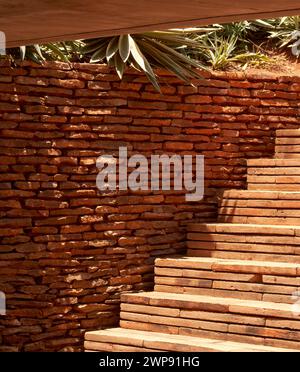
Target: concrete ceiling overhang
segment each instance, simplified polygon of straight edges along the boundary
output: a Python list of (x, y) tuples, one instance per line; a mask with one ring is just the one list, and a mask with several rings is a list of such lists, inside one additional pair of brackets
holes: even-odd
[(8, 47), (46, 42), (88, 38), (126, 33), (137, 33), (145, 31), (195, 26), (249, 19), (275, 17), (300, 14), (300, 4), (299, 0), (190, 0), (23, 0), (0, 0), (0, 31), (5, 32)]

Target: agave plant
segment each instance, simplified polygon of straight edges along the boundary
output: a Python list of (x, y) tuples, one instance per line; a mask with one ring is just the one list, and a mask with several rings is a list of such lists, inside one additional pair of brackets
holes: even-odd
[(8, 50), (8, 54), (12, 55), (15, 58), (19, 58), (22, 60), (28, 59), (33, 61), (37, 63), (40, 63), (46, 60), (56, 60), (66, 62), (77, 60), (81, 59), (80, 53), (80, 49), (82, 46), (82, 42), (78, 41), (69, 41), (67, 42), (61, 42), (44, 44), (40, 45), (36, 44), (29, 46), (21, 46), (18, 48), (13, 48)]
[(185, 50), (197, 50), (200, 46), (198, 42), (187, 37), (184, 32), (177, 30), (163, 32), (149, 32), (141, 34), (127, 34), (118, 36), (93, 39), (85, 41), (85, 46), (81, 49), (82, 54), (90, 56), (90, 63), (101, 62), (107, 62), (108, 66), (113, 66), (121, 80), (127, 65), (144, 72), (156, 89), (160, 90), (156, 75), (153, 68), (163, 68), (172, 72), (181, 79), (188, 82), (193, 78), (199, 78), (199, 74), (191, 67), (198, 68), (205, 68), (201, 63), (187, 56)]
[(260, 51), (260, 47), (257, 45), (256, 40), (258, 37), (262, 37), (262, 31), (258, 24), (254, 22), (243, 21), (243, 22), (232, 23), (223, 25), (218, 24), (214, 25), (214, 31), (210, 28), (209, 32), (197, 35), (195, 39), (201, 45), (197, 52), (198, 56), (194, 56), (194, 58), (198, 58), (203, 61), (207, 65), (215, 69), (223, 69), (232, 64), (238, 65), (243, 68), (247, 67), (249, 64), (254, 65), (264, 63), (269, 61), (268, 56)]
[(275, 41), (276, 45), (280, 48), (291, 48), (296, 47), (298, 32), (300, 32), (300, 16), (290, 16), (288, 17), (283, 17), (275, 19), (271, 19), (266, 21), (256, 21), (260, 24), (261, 28), (264, 28), (268, 32), (268, 36), (271, 40)]
[(250, 64), (259, 64), (269, 62), (269, 58), (265, 55), (257, 51), (253, 52), (249, 51), (247, 47), (239, 45), (239, 40), (237, 36), (233, 35), (229, 37), (218, 37), (215, 33), (214, 37), (210, 37), (202, 40), (205, 47), (201, 49), (202, 53), (202, 57), (205, 61), (207, 65), (211, 65), (213, 69), (223, 69), (227, 67), (231, 64), (235, 63), (239, 65), (243, 68), (247, 67)]

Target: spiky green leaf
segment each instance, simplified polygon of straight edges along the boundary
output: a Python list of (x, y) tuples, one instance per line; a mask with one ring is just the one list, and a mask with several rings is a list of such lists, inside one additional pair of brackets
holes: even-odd
[(127, 34), (125, 35), (121, 35), (119, 39), (119, 44), (118, 46), (119, 50), (119, 54), (123, 62), (126, 62), (128, 59), (130, 55), (130, 50), (129, 35)]
[(115, 36), (117, 37), (113, 37), (108, 44), (106, 51), (106, 57), (107, 61), (108, 61), (114, 56), (118, 49), (119, 43), (119, 37)]

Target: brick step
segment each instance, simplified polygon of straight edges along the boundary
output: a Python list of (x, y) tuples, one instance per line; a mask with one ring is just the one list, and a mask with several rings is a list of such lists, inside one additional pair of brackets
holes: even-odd
[(299, 153), (300, 137), (300, 131), (298, 130), (278, 130), (276, 131), (275, 144), (275, 157), (277, 157), (277, 154), (284, 153)]
[(291, 147), (295, 146), (299, 147), (300, 143), (300, 137), (280, 137), (275, 139), (275, 144), (279, 146)]
[(256, 159), (252, 160), (247, 160), (247, 176), (248, 186), (252, 183), (265, 183), (272, 184), (277, 182), (281, 184), (298, 183), (300, 182), (300, 161), (295, 160), (291, 159), (286, 160), (282, 159)]
[(276, 138), (285, 137), (300, 137), (300, 129), (280, 129), (276, 130)]
[(283, 170), (286, 169), (287, 172), (289, 172), (289, 168), (291, 168), (295, 170), (300, 168), (300, 159), (289, 159), (259, 158), (257, 159), (248, 159), (247, 161), (247, 165), (248, 169), (263, 168), (267, 168), (271, 171), (273, 170), (277, 171), (277, 167)]
[(275, 157), (277, 157), (277, 155), (281, 156), (281, 154), (299, 154), (300, 156), (300, 131), (298, 130), (278, 130), (277, 132), (276, 130), (275, 147)]
[(232, 189), (234, 190), (226, 190), (222, 193), (222, 197), (228, 199), (262, 199), (262, 200), (266, 199), (291, 200), (300, 200), (300, 191), (296, 192), (280, 191), (275, 192), (273, 191), (265, 191), (259, 192), (261, 191), (242, 190), (238, 190)]
[[(237, 299), (233, 298), (158, 292), (146, 292), (126, 294), (122, 295), (121, 316), (120, 327), (125, 328), (155, 332), (162, 332), (172, 334), (183, 334), (196, 337), (215, 338), (240, 342), (249, 342), (264, 345), (300, 349), (300, 316), (292, 304)], [(141, 311), (141, 307), (136, 305), (141, 305), (146, 310)]]
[(288, 137), (284, 136), (286, 137), (277, 137), (275, 140), (275, 144), (281, 146), (291, 146), (296, 145), (296, 146), (300, 145), (300, 136), (298, 137)]
[(300, 181), (297, 185), (297, 183), (293, 184), (287, 183), (273, 183), (275, 184), (268, 183), (264, 183), (261, 178), (260, 181), (261, 183), (258, 182), (248, 183), (248, 190), (258, 190), (265, 191), (263, 190), (276, 191), (298, 191), (300, 188)]
[(277, 154), (285, 153), (288, 154), (300, 154), (300, 145), (292, 144), (282, 145), (276, 144), (275, 147), (275, 155), (277, 158)]
[(156, 351), (195, 352), (294, 352), (298, 351), (294, 349), (278, 348), (261, 345), (255, 345), (247, 343), (241, 343), (229, 341), (200, 338), (193, 337), (180, 334), (167, 334), (156, 332), (151, 332), (119, 328), (113, 328), (109, 329), (89, 332), (85, 333), (85, 347), (86, 351), (114, 351), (118, 352), (123, 351), (145, 351), (152, 352)]
[(300, 328), (300, 314), (294, 311), (293, 304), (267, 302), (263, 301), (246, 300), (230, 298), (195, 295), (170, 293), (166, 293), (151, 291), (153, 292), (126, 293), (121, 295), (121, 300), (122, 304), (125, 303), (147, 305), (180, 309), (227, 313), (250, 315), (266, 318), (273, 317), (277, 318), (290, 319), (298, 322), (299, 330)]
[(290, 210), (295, 210), (296, 212), (300, 210), (300, 200), (275, 200), (252, 199), (246, 200), (248, 199), (226, 199), (220, 203), (220, 208), (224, 209), (228, 207), (251, 208), (257, 208), (262, 209), (260, 208), (271, 209), (280, 209), (289, 211)]
[(218, 222), (235, 223), (264, 224), (274, 224), (278, 225), (282, 224), (295, 225), (300, 225), (300, 212), (299, 208), (300, 204), (300, 192), (284, 191), (263, 191), (241, 190), (228, 190), (223, 193), (223, 197), (220, 202)]
[(276, 159), (259, 159), (261, 160), (265, 160), (265, 164), (260, 163), (256, 161), (248, 161), (247, 176), (248, 190), (283, 190), (298, 191), (300, 188), (300, 162), (295, 160), (285, 161), (280, 161)]
[(300, 159), (300, 153), (292, 152), (293, 153), (283, 152), (278, 152), (276, 153), (276, 157), (279, 161), (279, 159), (294, 159), (292, 160)]
[(178, 293), (183, 293), (230, 297), (255, 300), (264, 300), (278, 302), (294, 303), (293, 294), (298, 291), (300, 284), (300, 264), (277, 262), (251, 261), (243, 260), (228, 260), (206, 257), (178, 257), (172, 258), (156, 259), (155, 264), (155, 291)]
[(277, 158), (277, 155), (284, 153), (287, 154), (299, 154), (300, 152), (300, 140), (299, 133), (297, 137), (286, 137), (288, 136), (280, 137), (276, 137), (275, 142), (275, 158)]
[(218, 223), (196, 223), (188, 225), (187, 243), (188, 251), (188, 256), (203, 257), (211, 257), (228, 259), (266, 261), (300, 263), (300, 226), (291, 226), (285, 225), (281, 226), (273, 225), (240, 224)]
[[(291, 168), (281, 167), (272, 168), (264, 167), (257, 167), (253, 168), (248, 168), (248, 177), (253, 178), (252, 182), (256, 182), (254, 177), (265, 177), (266, 182), (272, 183), (273, 182), (277, 180), (279, 182), (283, 183), (289, 181), (299, 181), (300, 173), (300, 168), (290, 167)], [(274, 181), (267, 181), (269, 180), (266, 178), (271, 178), (271, 180), (273, 179), (274, 176)]]
[(275, 144), (275, 159), (296, 159), (300, 158), (300, 129), (281, 129), (276, 131)]

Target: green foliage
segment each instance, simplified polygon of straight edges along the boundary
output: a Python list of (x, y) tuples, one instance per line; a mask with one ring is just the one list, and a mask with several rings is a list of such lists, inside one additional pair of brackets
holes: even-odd
[(181, 79), (187, 82), (192, 78), (199, 78), (198, 74), (194, 68), (205, 68), (201, 63), (187, 56), (184, 52), (187, 50), (196, 50), (201, 46), (198, 42), (187, 37), (183, 31), (177, 31), (155, 32), (149, 32), (141, 34), (125, 35), (86, 40), (85, 45), (82, 49), (82, 53), (89, 58), (90, 62), (92, 63), (105, 61), (108, 65), (114, 67), (121, 80), (127, 65), (140, 71), (144, 72), (153, 85), (159, 90), (158, 82), (153, 68), (163, 68), (172, 72)]
[(223, 69), (227, 68), (231, 65), (237, 65), (242, 68), (245, 68), (249, 65), (257, 65), (268, 62), (270, 60), (267, 55), (261, 52), (256, 40), (257, 38), (262, 39), (262, 33), (256, 22), (242, 21), (244, 22), (233, 23), (222, 25), (216, 24), (209, 32), (196, 36), (195, 38), (201, 45), (197, 52), (198, 56), (193, 57), (204, 61), (204, 64), (210, 66), (214, 69)]
[(205, 61), (207, 65), (209, 65), (214, 69), (224, 69), (233, 64), (238, 64), (241, 68), (246, 68), (249, 64), (254, 65), (270, 61), (268, 57), (258, 51), (254, 52), (250, 52), (247, 46), (241, 47), (238, 37), (234, 35), (226, 37), (214, 35), (213, 37), (209, 37), (203, 40), (202, 57)]
[(69, 41), (65, 42), (50, 43), (41, 45), (36, 44), (29, 46), (22, 46), (18, 48), (14, 48), (8, 49), (8, 54), (17, 59), (25, 60), (26, 59), (31, 60), (37, 63), (41, 63), (46, 60), (53, 60), (66, 62), (78, 60), (81, 58), (80, 51), (82, 47), (82, 41)]
[(291, 16), (285, 17), (275, 19), (271, 19), (266, 21), (261, 21), (261, 27), (268, 33), (268, 37), (275, 42), (278, 47), (282, 49), (291, 48), (296, 45), (297, 40), (299, 37), (296, 38), (295, 32), (300, 31), (300, 16)]
[(139, 34), (130, 34), (108, 37), (103, 37), (85, 40), (52, 43), (15, 48), (8, 51), (14, 58), (27, 59), (40, 63), (46, 60), (55, 60), (67, 62), (72, 61), (88, 61), (92, 63), (105, 63), (115, 68), (116, 72), (121, 80), (127, 67), (132, 67), (144, 73), (155, 87), (159, 91), (159, 85), (155, 71), (156, 68), (167, 69), (186, 82), (194, 78), (200, 78), (196, 68), (224, 69), (233, 65), (241, 68), (245, 68), (250, 65), (259, 65), (271, 61), (271, 59), (263, 48), (267, 42), (283, 50), (288, 50), (296, 45), (295, 31), (300, 31), (300, 16), (294, 16), (275, 19), (237, 22), (222, 25), (218, 24), (207, 27), (203, 27), (150, 32)]

